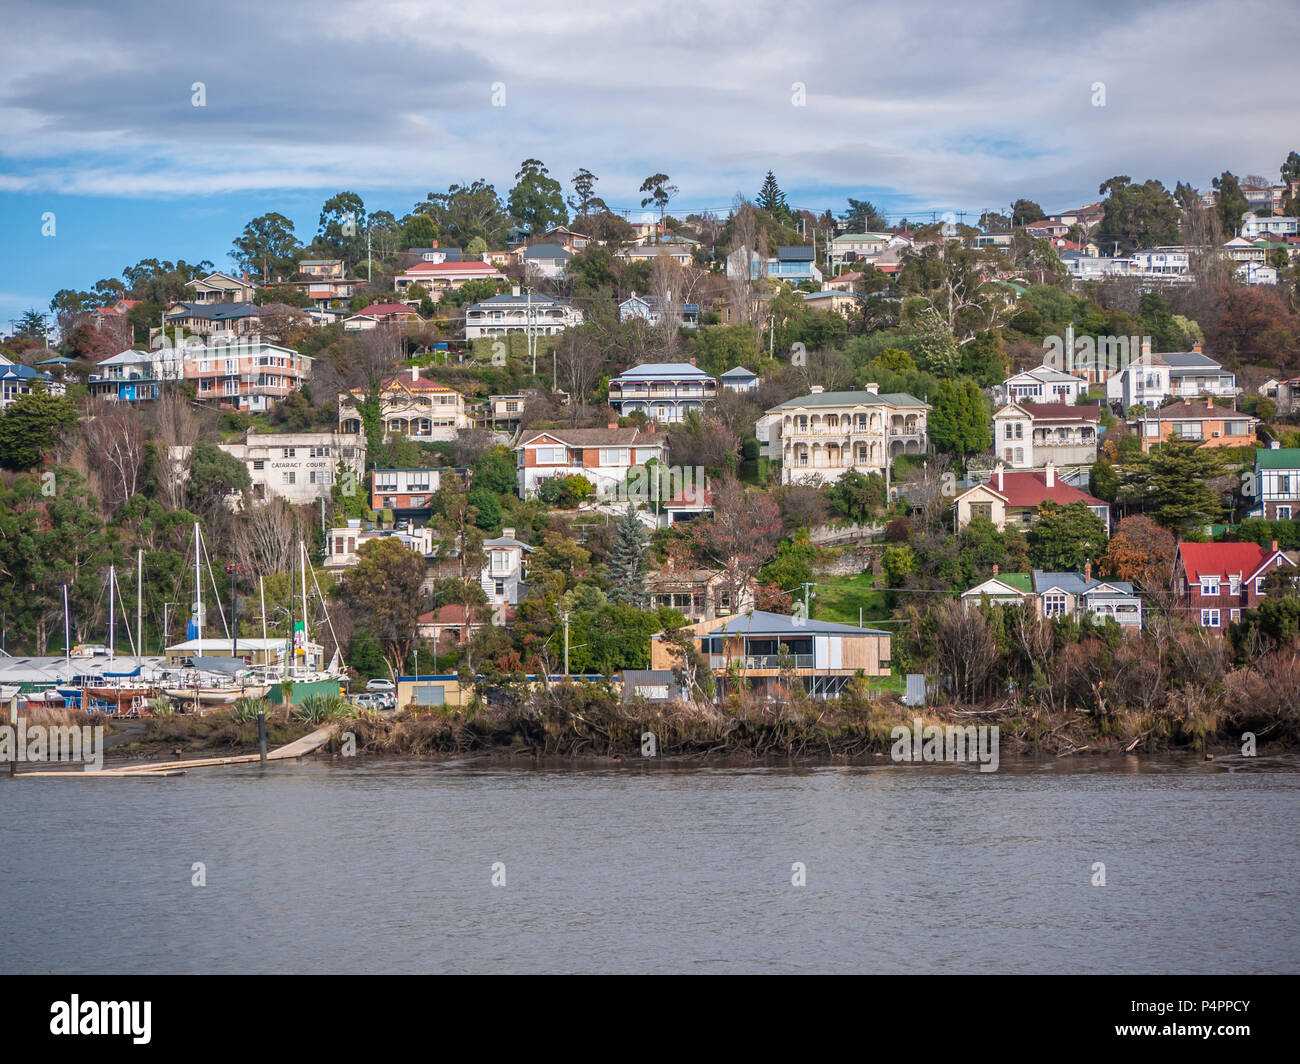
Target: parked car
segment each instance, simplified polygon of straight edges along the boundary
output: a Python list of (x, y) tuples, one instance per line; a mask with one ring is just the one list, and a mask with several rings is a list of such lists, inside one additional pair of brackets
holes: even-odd
[(371, 692), (395, 692), (395, 686), (391, 680), (380, 678), (375, 678), (368, 681), (366, 685), (366, 691)]
[(364, 709), (381, 709), (388, 708), (386, 704), (386, 696), (376, 693), (364, 693), (355, 696), (354, 701), (357, 706)]

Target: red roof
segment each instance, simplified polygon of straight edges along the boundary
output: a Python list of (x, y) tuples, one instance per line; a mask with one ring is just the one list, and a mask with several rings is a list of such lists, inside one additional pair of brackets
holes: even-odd
[(1248, 542), (1227, 542), (1205, 543), (1185, 542), (1179, 544), (1179, 555), (1190, 582), (1197, 582), (1203, 576), (1216, 576), (1223, 582), (1233, 575), (1245, 580), (1251, 579), (1274, 556), (1275, 552), (1259, 544)]
[(1082, 502), (1089, 506), (1105, 506), (1104, 502), (1064, 482), (1056, 475), (1052, 488), (1047, 486), (1045, 472), (1006, 472), (1002, 473), (1003, 485), (999, 490), (997, 472), (986, 486), (1003, 497), (1010, 508), (1034, 508), (1049, 500), (1064, 506), (1077, 502)]
[(405, 271), (407, 274), (422, 273), (449, 273), (473, 271), (494, 274), (498, 271), (495, 266), (481, 261), (470, 261), (466, 262), (421, 262), (414, 265)]
[(411, 307), (398, 303), (379, 303), (370, 305), (357, 312), (357, 315), (415, 315), (416, 313)]

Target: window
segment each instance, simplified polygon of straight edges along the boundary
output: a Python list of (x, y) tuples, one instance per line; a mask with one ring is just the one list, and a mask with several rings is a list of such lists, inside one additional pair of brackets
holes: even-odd
[(263, 470), (265, 466), (265, 460), (254, 460), (253, 466), (255, 471), (259, 470)]
[(1291, 494), (1291, 477), (1287, 474), (1279, 474), (1277, 478), (1277, 494), (1285, 496)]
[(1203, 609), (1201, 612), (1201, 626), (1204, 627), (1216, 628), (1220, 627), (1220, 609)]
[(1018, 464), (1024, 464), (1024, 449), (1019, 447), (1015, 449), (1015, 462)]
[(970, 513), (971, 519), (982, 518), (992, 521), (992, 503), (970, 503)]
[(1013, 439), (1013, 426), (1009, 423), (1004, 426), (1004, 437), (1007, 441)]
[(565, 460), (565, 448), (561, 447), (539, 447), (535, 449), (536, 457), (536, 461), (538, 465), (550, 465), (563, 464)]
[(284, 447), (282, 457), (287, 458), (291, 458), (296, 456), (296, 447)]
[(1230, 609), (1230, 623), (1238, 623), (1240, 620), (1241, 610), (1238, 608)]
[(500, 550), (494, 550), (492, 553), (492, 571), (495, 573), (506, 573), (510, 572), (510, 556), (506, 551)]
[(1232, 575), (1229, 579), (1229, 594), (1234, 597), (1240, 594), (1241, 586), (1240, 576), (1236, 575)]
[(296, 472), (284, 472), (282, 475), (282, 484), (288, 485), (292, 485), (296, 483)]
[(495, 594), (500, 597), (505, 595), (505, 582), (501, 580), (497, 580), (495, 583)]
[(1043, 608), (1044, 616), (1048, 617), (1063, 616), (1066, 611), (1067, 600), (1065, 594), (1052, 592), (1043, 595)]
[(1288, 521), (1292, 519), (1292, 507), (1288, 505), (1280, 505), (1276, 507), (1276, 520)]
[(599, 464), (602, 466), (625, 466), (629, 464), (628, 453), (628, 448), (600, 448)]
[(1203, 596), (1218, 596), (1220, 593), (1220, 579), (1216, 576), (1202, 576), (1200, 579), (1200, 594)]

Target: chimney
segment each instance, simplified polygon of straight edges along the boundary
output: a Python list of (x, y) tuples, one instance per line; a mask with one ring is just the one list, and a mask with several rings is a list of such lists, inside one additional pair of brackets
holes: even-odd
[(1092, 576), (1092, 564), (1091, 560), (1087, 560), (1084, 567), (1085, 582), (1091, 582)]
[(431, 248), (435, 248), (435, 249), (439, 247), (439, 240), (435, 239), (431, 241)]
[(1212, 410), (1214, 405), (1213, 402), (1213, 395), (1207, 397), (1207, 410)]
[(1270, 450), (1275, 450), (1280, 449), (1280, 441), (1275, 439), (1270, 441), (1269, 446)]
[(696, 356), (690, 356), (688, 361), (691, 366), (696, 366)]
[(820, 394), (824, 392), (824, 386), (820, 385), (812, 385), (810, 388), (810, 394)]
[(997, 489), (999, 493), (1004, 492), (1004, 466), (1000, 461), (996, 468), (996, 475)]
[(992, 576), (997, 577), (999, 573), (999, 565), (995, 562), (992, 567)]
[(513, 539), (515, 535), (515, 527), (503, 527), (502, 532), (502, 537), (508, 539)]
[(653, 434), (656, 430), (656, 423), (654, 420), (650, 420), (647, 424), (647, 434)]
[(1049, 460), (1045, 466), (1044, 474), (1046, 487), (1051, 488), (1055, 487), (1055, 471), (1054, 464)]
[(1141, 344), (1141, 354), (1143, 358), (1148, 358), (1151, 354), (1151, 342), (1149, 337), (1144, 337)]
[(619, 427), (617, 421), (610, 421), (607, 426), (609, 430), (615, 430)]
[(1271, 553), (1277, 553), (1279, 546), (1279, 541), (1275, 539), (1271, 541)]
[(869, 382), (865, 384), (865, 391), (871, 394), (879, 394), (879, 386), (878, 382)]
[(1193, 344), (1192, 349), (1194, 353), (1202, 353), (1202, 345), (1199, 341)]
[(412, 381), (414, 382), (419, 380), (419, 366), (411, 366)]

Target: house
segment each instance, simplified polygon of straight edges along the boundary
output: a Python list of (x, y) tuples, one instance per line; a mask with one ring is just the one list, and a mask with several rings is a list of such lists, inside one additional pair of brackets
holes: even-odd
[(1009, 249), (1013, 241), (1013, 234), (1009, 232), (995, 232), (993, 233), (980, 233), (971, 238), (971, 246), (977, 249)]
[(1263, 449), (1255, 451), (1255, 483), (1256, 497), (1259, 501), (1259, 515), (1269, 520), (1293, 520), (1300, 517), (1300, 448), (1281, 448), (1275, 444), (1268, 449)]
[(1263, 263), (1267, 257), (1267, 252), (1264, 247), (1251, 240), (1239, 236), (1233, 238), (1222, 245), (1222, 249), (1227, 258), (1232, 261), (1241, 263), (1254, 262)]
[(182, 380), (183, 370), (183, 350), (170, 347), (150, 351), (128, 350), (101, 360), (97, 366), (97, 371), (88, 377), (90, 395), (116, 402), (139, 402), (157, 399), (164, 382)]
[(245, 273), (241, 280), (217, 271), (203, 278), (189, 281), (185, 286), (194, 293), (191, 302), (205, 305), (218, 302), (237, 303), (251, 302), (254, 298), (255, 290)]
[(183, 328), (201, 339), (218, 341), (255, 334), (260, 329), (261, 307), (251, 302), (214, 302), (210, 303), (178, 302), (170, 305), (165, 313), (166, 328), (173, 330), (173, 336), (177, 328)]
[(394, 281), (395, 291), (405, 295), (410, 285), (419, 285), (429, 293), (431, 298), (437, 301), (442, 293), (459, 288), (469, 281), (484, 281), (503, 282), (507, 279), (496, 267), (484, 261), (455, 259), (450, 261), (433, 261), (423, 260), (414, 264), (395, 277)]
[(805, 282), (820, 285), (824, 276), (815, 264), (815, 249), (812, 245), (778, 246), (776, 256), (768, 260), (767, 276), (795, 285)]
[(693, 245), (683, 243), (665, 244), (652, 244), (648, 243), (622, 248), (615, 252), (615, 257), (627, 263), (640, 262), (652, 262), (662, 255), (681, 266), (690, 266), (694, 257)]
[(1011, 376), (1003, 382), (1003, 392), (1009, 402), (1018, 403), (1023, 401), (1074, 404), (1087, 386), (1080, 378), (1043, 364), (1037, 367)]
[(360, 519), (348, 519), (347, 527), (333, 528), (326, 537), (326, 550), (323, 565), (327, 571), (336, 571), (356, 566), (360, 559), (360, 550), (366, 543), (380, 539), (394, 539), (404, 546), (428, 560), (434, 555), (433, 532), (428, 528), (418, 528), (409, 523), (403, 527), (391, 529), (362, 528)]
[(395, 519), (427, 518), (431, 511), (432, 496), (440, 489), (442, 472), (440, 468), (428, 468), (378, 469), (373, 470), (370, 509), (376, 511), (388, 510), (392, 512)]
[(1026, 223), (1023, 227), (1024, 231), (1032, 237), (1049, 239), (1066, 236), (1072, 226), (1062, 221), (1056, 221), (1048, 219), (1043, 219), (1032, 223)]
[(927, 420), (930, 406), (906, 393), (879, 394), (874, 384), (861, 391), (826, 393), (820, 385), (814, 385), (809, 395), (792, 399), (766, 411), (766, 434), (769, 455), (782, 461), (781, 480), (783, 484), (837, 481), (849, 469), (868, 475), (874, 473), (887, 477), (894, 457), (899, 454), (923, 454), (929, 451)]
[(1235, 375), (1204, 354), (1199, 343), (1187, 352), (1152, 353), (1149, 341), (1142, 341), (1140, 356), (1130, 362), (1117, 374), (1112, 375), (1106, 382), (1108, 400), (1120, 402), (1125, 411), (1138, 404), (1156, 408), (1169, 397), (1196, 398), (1205, 395), (1223, 398), (1235, 396), (1238, 392)]
[[(634, 290), (630, 297), (618, 306), (619, 322), (626, 322), (638, 317), (654, 327), (659, 325), (662, 311), (659, 296), (638, 296)], [(675, 310), (681, 327), (696, 329), (699, 325), (699, 305), (692, 303), (675, 303)]]
[(90, 313), (92, 323), (95, 328), (100, 328), (109, 322), (115, 320), (125, 320), (131, 309), (144, 301), (138, 300), (119, 299), (110, 305), (94, 309)]
[(515, 252), (516, 262), (523, 265), (526, 277), (538, 277), (550, 280), (557, 280), (563, 277), (572, 253), (559, 244), (547, 242), (532, 244)]
[(518, 422), (522, 419), (525, 406), (530, 396), (522, 392), (503, 395), (492, 395), (488, 397), (486, 409), (476, 421), (484, 427), (493, 428), (502, 424), (507, 426)]
[(494, 626), (491, 610), (481, 607), (476, 608), (472, 618), (468, 618), (466, 607), (454, 604), (447, 604), (433, 610), (420, 614), (417, 620), (417, 633), (423, 639), (429, 640), (442, 653), (458, 646), (466, 646), (474, 632)]
[(678, 610), (689, 622), (708, 621), (753, 609), (754, 604), (753, 590), (747, 587), (741, 590), (734, 605), (724, 570), (684, 570), (665, 568), (646, 574), (645, 587), (652, 607), (668, 607)]
[(1289, 216), (1272, 216), (1264, 217), (1249, 215), (1243, 219), (1240, 235), (1250, 240), (1264, 236), (1287, 236), (1300, 234), (1300, 218)]
[(1173, 281), (1190, 280), (1190, 255), (1186, 248), (1178, 246), (1160, 246), (1155, 248), (1136, 250), (1126, 258), (1128, 268), (1126, 276), (1142, 278), (1163, 279)]
[(33, 368), (13, 361), (0, 353), (0, 410), (7, 408), (10, 404), (35, 390), (37, 385), (44, 385), (53, 392), (52, 379), (48, 373), (41, 373)]
[[(859, 672), (868, 677), (890, 676), (891, 635), (884, 631), (753, 610), (718, 619), (700, 621), (680, 631), (689, 636), (714, 674), (718, 701), (730, 694), (735, 673), (759, 696), (778, 697), (785, 682), (793, 683), (815, 699), (837, 697), (851, 678)], [(680, 669), (680, 656), (662, 632), (651, 638), (651, 668), (657, 670)]]
[(572, 255), (584, 251), (592, 241), (590, 237), (574, 232), (564, 225), (552, 227), (543, 234), (543, 239), (547, 242), (557, 244)]
[(1156, 445), (1169, 442), (1198, 441), (1205, 447), (1247, 447), (1255, 444), (1258, 419), (1225, 406), (1216, 406), (1212, 396), (1202, 402), (1189, 399), (1173, 403), (1158, 410), (1147, 412), (1130, 422), (1139, 436), (1143, 452), (1148, 452)]
[(301, 260), (296, 263), (300, 274), (312, 279), (319, 279), (323, 280), (344, 278), (346, 274), (344, 260), (340, 259), (332, 259), (328, 260)]
[[(412, 367), (408, 376), (404, 373), (385, 379), (380, 386), (380, 401), (385, 437), (405, 436), (409, 439), (426, 442), (444, 442), (454, 440), (461, 430), (471, 427), (464, 396), (450, 387), (421, 376), (419, 367)], [(366, 399), (365, 389), (355, 388), (338, 402), (340, 431), (359, 433), (365, 432), (358, 405)]]
[(652, 460), (666, 464), (667, 448), (663, 438), (655, 435), (653, 422), (648, 429), (622, 428), (612, 423), (605, 429), (551, 429), (527, 433), (514, 449), (517, 458), (518, 490), (521, 499), (534, 497), (540, 482), (553, 476), (582, 475), (599, 491), (614, 491), (625, 483), (631, 470)]
[(1109, 506), (1104, 502), (1066, 483), (1057, 476), (1055, 468), (1050, 463), (1041, 471), (1006, 472), (1003, 464), (999, 462), (990, 481), (976, 485), (959, 495), (955, 499), (957, 529), (964, 528), (975, 516), (989, 519), (1000, 531), (1010, 527), (1027, 527), (1037, 519), (1039, 506), (1050, 501), (1063, 507), (1079, 501), (1103, 520), (1108, 535), (1110, 530)]
[[(338, 278), (328, 278), (291, 282), (292, 286), (303, 292), (312, 302), (312, 307), (318, 309), (328, 309), (333, 303), (343, 300), (350, 300), (366, 282), (360, 279)], [(306, 312), (311, 308), (301, 308)]]
[(282, 498), (291, 503), (315, 503), (318, 499), (330, 497), (333, 485), (346, 477), (354, 485), (361, 485), (365, 467), (366, 440), (364, 435), (340, 432), (260, 433), (248, 431), (242, 443), (221, 443), (218, 447), (246, 465), (252, 484), (245, 501), (254, 503), (273, 497)]
[(703, 414), (707, 404), (717, 399), (718, 380), (690, 363), (639, 364), (610, 380), (608, 386), (608, 403), (623, 417), (637, 411), (660, 423), (669, 424), (683, 422), (690, 411)]
[(689, 701), (688, 695), (675, 675), (671, 670), (624, 670), (621, 675), (621, 699), (625, 702), (641, 699), (651, 702), (660, 703)]
[(720, 375), (719, 381), (723, 390), (743, 393), (756, 390), (761, 385), (761, 380), (758, 375), (743, 367), (736, 366)]
[(1095, 463), (1100, 433), (1100, 406), (1065, 403), (1024, 403), (1009, 403), (993, 414), (994, 448), (1004, 465), (1013, 470), (1041, 469), (1050, 463), (1059, 469), (1074, 466), (1090, 466)]
[(567, 328), (582, 324), (584, 316), (582, 311), (567, 301), (547, 297), (531, 291), (521, 295), (521, 287), (515, 285), (511, 293), (497, 295), (466, 308), (464, 335), (468, 339), (530, 331), (535, 335), (558, 335)]
[(847, 320), (861, 308), (863, 301), (860, 297), (848, 292), (832, 291), (822, 291), (816, 292), (805, 292), (801, 294), (806, 305), (811, 309), (826, 311), (837, 313)]
[(503, 527), (502, 536), (482, 542), (486, 560), (480, 576), (480, 584), (491, 608), (492, 624), (505, 628), (513, 619), (514, 610), (524, 596), (526, 588), (526, 554), (533, 552), (532, 547), (516, 539), (514, 527)]
[(873, 258), (880, 255), (891, 243), (890, 234), (864, 232), (845, 234), (833, 238), (827, 249), (828, 267), (835, 272), (846, 263)]
[(865, 275), (863, 271), (852, 271), (824, 280), (822, 284), (822, 291), (853, 292), (855, 285), (862, 281)]
[(1179, 543), (1175, 568), (1174, 589), (1182, 598), (1182, 604), (1187, 620), (1205, 629), (1222, 634), (1230, 624), (1240, 621), (1242, 609), (1255, 608), (1266, 595), (1265, 578), (1279, 568), (1295, 568), (1294, 562), (1278, 549), (1277, 540), (1269, 546), (1246, 542)]
[(1104, 579), (1093, 579), (1090, 562), (1083, 573), (1034, 571), (1030, 573), (999, 574), (995, 565), (992, 577), (964, 592), (961, 597), (964, 608), (969, 609), (985, 601), (996, 604), (1028, 606), (1036, 615), (1044, 618), (1067, 617), (1077, 620), (1087, 617), (1098, 623), (1110, 618), (1125, 629), (1140, 631), (1143, 626), (1142, 601), (1130, 582)]
[(1240, 265), (1237, 271), (1238, 278), (1242, 283), (1250, 285), (1276, 285), (1278, 281), (1278, 271), (1276, 267), (1269, 264), (1257, 262), (1248, 262)]
[(235, 342), (188, 346), (183, 349), (182, 379), (195, 383), (197, 400), (251, 412), (265, 411), (276, 402), (299, 390), (310, 375), (313, 359), (292, 349), (263, 341), (240, 340)]
[(1300, 410), (1300, 377), (1285, 379), (1271, 378), (1258, 388), (1258, 394), (1263, 397), (1271, 399), (1276, 403), (1276, 414), (1286, 416)]
[(343, 320), (344, 331), (368, 331), (383, 325), (403, 327), (420, 320), (418, 313), (410, 307), (401, 303), (379, 303), (371, 304)]

